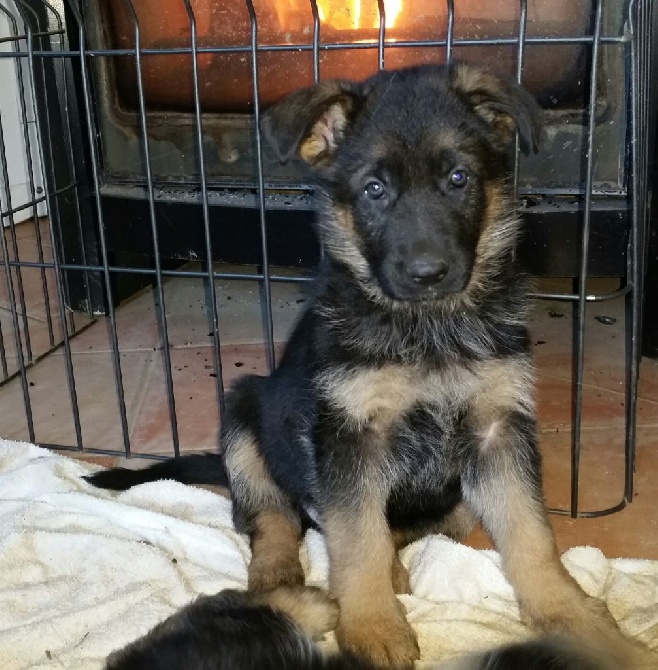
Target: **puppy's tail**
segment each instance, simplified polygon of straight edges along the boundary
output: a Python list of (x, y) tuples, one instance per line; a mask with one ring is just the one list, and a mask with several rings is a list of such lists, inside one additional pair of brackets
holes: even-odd
[(228, 487), (228, 478), (222, 457), (217, 454), (208, 453), (184, 456), (160, 462), (144, 469), (134, 470), (123, 468), (116, 468), (98, 472), (83, 478), (96, 487), (114, 490), (126, 490), (136, 485), (148, 482), (168, 479), (177, 481), (185, 484), (210, 485), (222, 487)]
[[(229, 482), (222, 455), (212, 453), (205, 453), (170, 459), (153, 465), (145, 469), (135, 470), (116, 468), (96, 473), (85, 477), (86, 481), (97, 487), (114, 490), (126, 490), (138, 484), (167, 479), (190, 485), (213, 486), (227, 488)], [(246, 375), (235, 383), (232, 389), (227, 395), (225, 423), (222, 427), (221, 444), (231, 440), (231, 435), (246, 430), (256, 431), (253, 417), (259, 414), (259, 399), (266, 378), (254, 375)]]

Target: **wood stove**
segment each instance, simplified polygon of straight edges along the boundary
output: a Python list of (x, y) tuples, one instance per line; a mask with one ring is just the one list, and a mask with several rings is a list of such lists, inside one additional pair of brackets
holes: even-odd
[[(140, 105), (144, 107), (152, 183), (158, 199), (186, 219), (187, 235), (165, 224), (161, 231), (162, 253), (179, 258), (203, 256), (202, 223), (196, 208), (184, 214), (186, 204), (196, 201), (200, 175), (194, 95), (198, 90), (202, 127), (202, 146), (214, 231), (232, 231), (213, 239), (216, 260), (257, 263), (260, 255), (257, 189), (262, 176), (274, 263), (281, 265), (314, 264), (318, 251), (307, 222), (312, 206), (306, 175), (299, 163), (279, 164), (255, 134), (254, 119), (266, 105), (295, 88), (330, 77), (363, 78), (380, 68), (459, 59), (488, 62), (519, 77), (548, 110), (548, 133), (540, 155), (519, 159), (518, 186), (530, 225), (526, 245), (530, 269), (537, 274), (576, 276), (578, 269), (578, 213), (585, 190), (584, 176), (595, 14), (594, 0), (506, 0), (445, 2), (398, 0), (268, 0), (216, 2), (212, 0), (93, 0), (83, 5), (87, 54), (96, 54), (90, 66), (102, 157), (101, 192), (111, 215), (106, 218), (110, 243), (115, 251), (148, 252), (151, 244)], [(592, 179), (594, 244), (588, 272), (593, 275), (621, 276), (625, 272), (628, 219), (628, 169), (629, 67), (627, 43), (628, 2), (611, 0), (602, 3), (596, 77), (594, 168)], [(126, 225), (125, 208), (142, 221)], [(193, 50), (195, 55), (197, 80), (193, 79)], [(258, 175), (260, 157), (264, 174)]]

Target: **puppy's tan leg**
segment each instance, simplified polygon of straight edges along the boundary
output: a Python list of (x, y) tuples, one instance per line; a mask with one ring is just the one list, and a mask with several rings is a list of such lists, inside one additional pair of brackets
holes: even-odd
[(477, 524), (478, 520), (469, 507), (462, 502), (457, 505), (446, 517), (439, 522), (435, 531), (457, 541), (462, 541), (466, 539), (469, 534)]
[(457, 505), (451, 512), (438, 522), (425, 529), (392, 529), (392, 535), (395, 548), (392, 573), (394, 593), (399, 594), (406, 594), (411, 593), (408, 572), (399, 559), (398, 551), (413, 542), (431, 533), (441, 533), (457, 541), (463, 541), (468, 535), (477, 523), (477, 519), (470, 508), (462, 502)]
[(304, 575), (299, 559), (299, 546), (301, 539), (301, 521), (290, 505), (287, 497), (274, 481), (260, 452), (257, 440), (249, 429), (237, 429), (224, 436), (225, 462), (230, 481), (234, 523), (238, 530), (249, 535), (251, 542), (252, 556), (248, 573), (248, 587), (250, 591), (261, 591), (283, 586), (301, 586), (304, 582)]
[(497, 485), (492, 482), (490, 491), (484, 495), (485, 504), (480, 509), (488, 506), (489, 510), (483, 514), (483, 522), (501, 554), (504, 572), (515, 590), (523, 618), (533, 626), (545, 632), (559, 632), (578, 635), (590, 633), (601, 625), (615, 627), (604, 603), (586, 595), (564, 568), (559, 558), (553, 533), (543, 507), (527, 489), (527, 483), (520, 481), (509, 471), (503, 481), (499, 481)]
[(406, 594), (411, 593), (408, 571), (402, 563), (399, 557), (399, 551), (406, 546), (420, 537), (422, 537), (422, 533), (399, 529), (391, 529), (391, 534), (394, 547), (394, 552), (392, 572), (392, 581), (395, 594)]
[(528, 482), (515, 476), (515, 469), (511, 466), (504, 476), (496, 481), (492, 480), (482, 491), (482, 504), (478, 505), (484, 522), (501, 554), (504, 570), (515, 591), (524, 621), (545, 633), (558, 633), (580, 641), (603, 655), (616, 670), (637, 670), (655, 667), (658, 660), (641, 645), (623, 636), (604, 602), (586, 594), (564, 568), (558, 556), (553, 533), (542, 504), (528, 490)]
[(392, 571), (392, 581), (394, 593), (399, 594), (411, 594), (411, 589), (408, 571), (402, 563), (396, 550), (394, 553)]
[(391, 535), (384, 513), (384, 505), (378, 494), (372, 491), (358, 506), (352, 503), (344, 508), (334, 508), (327, 512), (325, 529), (329, 549), (331, 566), (330, 578), (332, 591), (340, 606), (339, 624), (336, 633), (340, 647), (368, 660), (378, 667), (409, 668), (420, 655), (414, 632), (406, 620), (402, 607), (395, 597), (392, 580), (395, 551)]
[(543, 500), (541, 486), (540, 458), (536, 443), (536, 429), (531, 394), (528, 387), (530, 377), (526, 361), (492, 363), (488, 371), (488, 381), (474, 403), (469, 418), (477, 446), (467, 463), (462, 479), (465, 500), (480, 519), (500, 552), (505, 573), (514, 588), (524, 619), (544, 632), (558, 632), (588, 640), (602, 640), (620, 635), (604, 603), (585, 594), (561, 564)]
[(282, 511), (276, 510), (266, 510), (257, 514), (254, 521), (254, 529), (251, 535), (252, 556), (248, 572), (248, 590), (253, 591), (262, 591), (284, 586), (289, 587), (304, 585), (304, 575), (299, 556), (299, 545), (301, 541), (301, 526)]

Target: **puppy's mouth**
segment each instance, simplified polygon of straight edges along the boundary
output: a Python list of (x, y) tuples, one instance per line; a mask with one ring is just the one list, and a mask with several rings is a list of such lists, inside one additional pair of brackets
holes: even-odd
[(388, 298), (395, 301), (405, 302), (428, 303), (440, 301), (452, 295), (462, 293), (466, 288), (468, 284), (468, 277), (462, 281), (456, 282), (452, 282), (448, 285), (440, 287), (427, 287), (420, 289), (409, 287), (391, 285), (385, 282), (380, 283), (382, 292)]

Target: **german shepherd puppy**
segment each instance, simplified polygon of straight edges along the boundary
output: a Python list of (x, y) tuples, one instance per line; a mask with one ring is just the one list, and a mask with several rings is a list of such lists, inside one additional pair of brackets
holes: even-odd
[(516, 83), (478, 66), (452, 64), (381, 72), (364, 82), (327, 81), (297, 92), (270, 108), (263, 119), (263, 131), (283, 162), (296, 155), (312, 168), (318, 183), (318, 231), (326, 252), (312, 301), (293, 332), (277, 369), (269, 377), (245, 376), (231, 390), (221, 430), (221, 454), (180, 458), (140, 471), (113, 470), (89, 477), (93, 485), (117, 489), (164, 477), (197, 484), (229, 484), (236, 529), (250, 536), (252, 556), (247, 579), (251, 593), (304, 584), (298, 546), (307, 527), (317, 524), (325, 534), (330, 558), (330, 588), (341, 609), (336, 632), (340, 648), (377, 667), (407, 668), (420, 656), (415, 635), (395, 594), (409, 591), (408, 576), (398, 557), (398, 549), (425, 534), (439, 532), (462, 539), (478, 521), (492, 537), (526, 620), (543, 632), (562, 632), (584, 638), (620, 636), (605, 606), (584, 593), (561, 565), (543, 500), (533, 394), (534, 383), (527, 326), (527, 283), (517, 268), (515, 253), (519, 227), (510, 173), (515, 131), (526, 150), (537, 149), (542, 125), (541, 112), (533, 98)]

